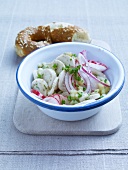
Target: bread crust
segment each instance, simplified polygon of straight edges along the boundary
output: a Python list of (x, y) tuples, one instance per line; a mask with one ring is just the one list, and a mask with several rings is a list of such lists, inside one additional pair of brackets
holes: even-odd
[(81, 42), (90, 43), (91, 41), (89, 34), (87, 31), (77, 26), (71, 24), (59, 22), (54, 22), (44, 26), (32, 27), (28, 27), (25, 29), (19, 32), (16, 38), (15, 43), (15, 49), (18, 56), (23, 57), (27, 55), (33, 51), (44, 46), (46, 46), (50, 44), (62, 42), (74, 42), (72, 41)]

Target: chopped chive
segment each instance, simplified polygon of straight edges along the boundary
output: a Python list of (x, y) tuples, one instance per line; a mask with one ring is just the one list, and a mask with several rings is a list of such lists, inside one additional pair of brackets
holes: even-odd
[(102, 94), (99, 98), (99, 99), (104, 97)]
[(65, 104), (65, 100), (63, 100), (62, 99), (61, 104)]
[(82, 97), (82, 92), (78, 92), (78, 98)]
[(53, 67), (56, 71), (58, 65), (55, 63), (54, 63)]
[(107, 83), (107, 79), (105, 79), (104, 82)]
[(69, 96), (67, 97), (68, 101), (71, 101), (72, 97), (71, 99), (71, 96)]
[(83, 91), (87, 90), (86, 89), (86, 87), (83, 87)]
[(72, 56), (77, 57), (77, 55), (76, 54), (72, 54)]
[(42, 76), (43, 75), (39, 74), (38, 73), (37, 78), (42, 78)]
[(44, 84), (45, 89), (47, 89), (47, 88)]
[(74, 74), (78, 73), (78, 69), (79, 70), (81, 66), (79, 65), (76, 67), (71, 67), (66, 65), (65, 68), (62, 69), (65, 70), (65, 71), (71, 73), (69, 74), (73, 74), (74, 72)]

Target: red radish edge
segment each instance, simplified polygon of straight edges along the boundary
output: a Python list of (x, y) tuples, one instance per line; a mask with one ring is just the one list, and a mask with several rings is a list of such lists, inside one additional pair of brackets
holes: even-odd
[(47, 97), (45, 96), (38, 91), (39, 90), (31, 89), (31, 93), (32, 93), (38, 96), (42, 99), (43, 99)]
[(48, 97), (53, 97), (57, 100), (60, 105), (61, 103), (61, 102), (59, 94), (54, 94)]
[(106, 65), (99, 62), (97, 62), (93, 60), (88, 60), (88, 62), (90, 66), (91, 67), (92, 67), (100, 71), (102, 71), (102, 72), (107, 70), (108, 68)]
[[(50, 97), (46, 97), (46, 98), (42, 100), (53, 104), (57, 104), (59, 105), (59, 103), (57, 99), (51, 96)], [(51, 99), (52, 101), (53, 102), (50, 101)], [(55, 103), (54, 102), (55, 100)]]

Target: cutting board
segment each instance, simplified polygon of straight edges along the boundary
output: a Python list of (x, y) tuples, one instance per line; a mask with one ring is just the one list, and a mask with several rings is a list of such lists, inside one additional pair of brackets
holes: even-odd
[[(38, 107), (31, 102), (22, 95), (20, 91), (19, 91), (17, 99), (14, 113), (13, 117), (13, 121), (16, 128), (18, 130), (23, 133), (31, 135), (107, 135), (115, 133), (120, 128), (122, 120), (119, 98), (118, 96), (110, 102), (103, 107), (100, 112), (93, 116), (87, 119), (79, 121), (71, 122), (62, 121), (54, 119), (46, 115), (39, 110)], [(110, 51), (111, 50), (109, 45), (105, 42), (100, 40), (92, 40), (92, 42), (91, 43), (102, 47)]]

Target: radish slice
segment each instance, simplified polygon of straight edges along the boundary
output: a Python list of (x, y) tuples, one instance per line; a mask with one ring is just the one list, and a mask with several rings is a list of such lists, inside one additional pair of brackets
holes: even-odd
[(53, 97), (59, 102), (57, 103), (61, 104), (61, 100), (59, 94), (54, 94), (49, 97)]
[(47, 96), (45, 96), (38, 91), (34, 89), (31, 89), (31, 93), (35, 94), (37, 96), (41, 99), (43, 99)]
[(102, 72), (107, 70), (108, 69), (106, 65), (99, 62), (97, 62), (93, 60), (88, 60), (89, 66)]
[(60, 100), (62, 104), (62, 100), (64, 100), (67, 104), (67, 97), (63, 96), (64, 95), (59, 94)]
[(46, 97), (46, 98), (42, 100), (44, 101), (50, 103), (59, 105), (59, 103), (57, 99), (53, 97)]
[[(56, 94), (52, 95), (52, 98), (53, 97), (57, 100), (60, 105), (62, 104), (62, 100), (63, 100), (67, 101), (67, 97), (64, 96), (60, 94)], [(51, 97), (51, 96), (50, 96), (50, 97)]]
[(82, 69), (86, 74), (87, 72), (87, 74), (98, 82), (107, 87), (109, 87), (111, 86), (103, 82), (98, 79), (96, 78), (98, 77), (96, 77), (91, 73), (86, 70), (86, 67), (83, 66)]
[(44, 99), (43, 100), (43, 101), (54, 104), (61, 105), (62, 101), (63, 100), (67, 101), (67, 97), (64, 96), (60, 94), (54, 94), (50, 96), (49, 96)]

